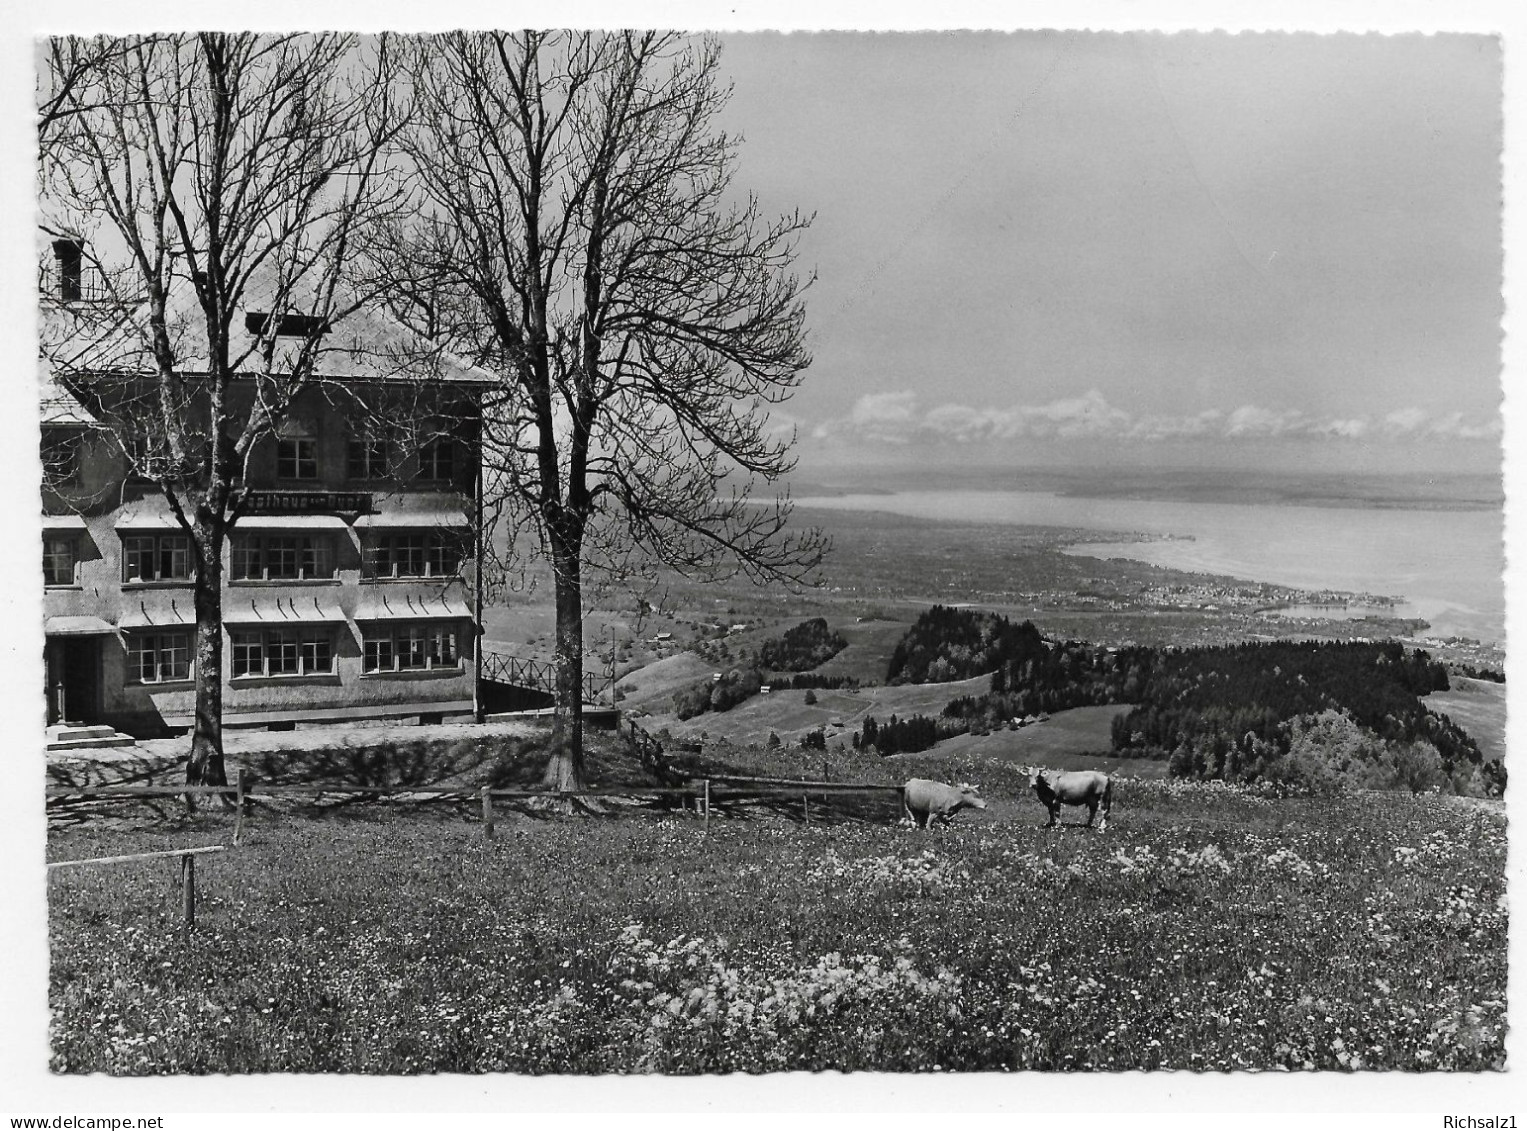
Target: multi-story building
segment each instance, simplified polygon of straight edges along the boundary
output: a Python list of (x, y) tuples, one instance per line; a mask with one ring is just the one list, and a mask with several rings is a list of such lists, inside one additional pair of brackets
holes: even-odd
[[(325, 353), (318, 381), (295, 398), (281, 428), (254, 447), (241, 482), (240, 515), (228, 537), (223, 560), (224, 724), (284, 727), (307, 721), (417, 717), (421, 722), (473, 714), (477, 704), (481, 396), (488, 383), (482, 372), (457, 364), (425, 383), (367, 361), (375, 354), (358, 348)], [(133, 476), (115, 435), (45, 372), (42, 398), (43, 568), (48, 723), (104, 724), (141, 737), (190, 727), (195, 706), (192, 544), (156, 485)], [(400, 333), (396, 325), (362, 311), (327, 331), (347, 342)], [(57, 303), (92, 301), (66, 264)], [(247, 316), (252, 330), (266, 314), (254, 310)]]

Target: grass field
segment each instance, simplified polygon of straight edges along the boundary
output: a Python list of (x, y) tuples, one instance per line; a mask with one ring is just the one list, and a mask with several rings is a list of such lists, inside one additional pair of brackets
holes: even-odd
[[(1489, 1069), (1503, 1066), (1506, 1017), (1505, 819), (1499, 805), (1390, 794), (1282, 801), (1223, 786), (1129, 779), (1119, 783), (1107, 832), (1083, 830), (1073, 812), (1052, 832), (1013, 760), (972, 751), (879, 763), (886, 777), (977, 775), (992, 804), (932, 833), (895, 825), (889, 804), (866, 820), (719, 819), (634, 813), (585, 818), (508, 816), (491, 842), (466, 808), (426, 817), (375, 806), (328, 814), (259, 812), (242, 846), (202, 861), (199, 921), (190, 946), (181, 938), (176, 867), (164, 861), (54, 871), (49, 878), (53, 1070), (64, 1073), (429, 1072), (707, 1072), (800, 1069), (966, 1070), (1063, 1069)], [(50, 836), (50, 859), (77, 858), (231, 841), (228, 817), (216, 814), (129, 830), (88, 826)]]
[(904, 620), (895, 620), (879, 618), (861, 621), (856, 619), (827, 617), (829, 625), (847, 640), (847, 646), (835, 656), (813, 670), (814, 674), (837, 677), (848, 676), (865, 683), (881, 683), (886, 677), (892, 653), (907, 631), (915, 617)]
[[(1019, 765), (1031, 765), (1053, 769), (1097, 769), (1112, 773), (1122, 772), (1132, 777), (1165, 777), (1166, 762), (1111, 757), (1111, 724), (1115, 717), (1132, 709), (1127, 705), (1077, 708), (1057, 713), (1045, 721), (1016, 730), (996, 730), (987, 735), (963, 734), (940, 742), (933, 749), (939, 756), (950, 759), (996, 759)], [(908, 759), (915, 755), (896, 755), (893, 761)]]
[(1427, 709), (1447, 714), (1474, 739), (1486, 760), (1506, 758), (1506, 684), (1455, 676), (1450, 680), (1451, 690), (1444, 692), (1434, 692), (1425, 698)]
[(968, 680), (948, 683), (863, 688), (856, 690), (816, 690), (814, 705), (805, 703), (806, 691), (779, 690), (753, 697), (725, 712), (710, 712), (682, 721), (672, 714), (671, 700), (651, 702), (651, 717), (641, 721), (646, 728), (666, 728), (678, 738), (721, 737), (738, 744), (763, 743), (773, 731), (785, 742), (793, 743), (808, 731), (826, 726), (829, 743), (849, 744), (849, 735), (861, 726), (865, 717), (871, 715), (883, 722), (893, 714), (903, 717), (918, 714), (937, 716), (945, 704), (956, 697), (983, 694), (990, 688), (990, 677), (985, 675)]

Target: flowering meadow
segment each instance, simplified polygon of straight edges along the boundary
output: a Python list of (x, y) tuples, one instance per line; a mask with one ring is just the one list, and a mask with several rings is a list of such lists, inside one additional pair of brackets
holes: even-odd
[(172, 829), (77, 828), (50, 838), (54, 860), (226, 842), (198, 866), (199, 918), (188, 939), (179, 924), (178, 871), (173, 860), (58, 871), (49, 876), (53, 1071), (120, 1074), (290, 1072), (708, 1073), (827, 1069), (909, 1071), (1120, 1070), (1480, 1070), (1504, 1068), (1506, 1015), (1505, 815), (1499, 805), (1437, 797), (1355, 793), (1332, 798), (1272, 798), (1221, 784), (1120, 780), (1105, 833), (1068, 823), (1046, 832), (1040, 804), (1005, 787), (988, 809), (928, 832), (886, 822), (715, 818), (707, 829), (692, 814), (506, 818), (491, 841), (463, 814), (439, 820), (378, 808), (325, 817), (257, 816), (237, 849), (221, 813)]

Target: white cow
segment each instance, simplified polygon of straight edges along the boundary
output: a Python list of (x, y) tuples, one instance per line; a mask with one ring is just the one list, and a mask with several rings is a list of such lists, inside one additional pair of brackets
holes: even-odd
[(978, 794), (976, 786), (966, 783), (955, 786), (923, 779), (910, 779), (902, 789), (905, 814), (919, 827), (926, 828), (933, 819), (948, 826), (953, 815), (963, 808), (986, 809), (986, 802)]
[(1058, 820), (1061, 805), (1086, 805), (1089, 811), (1088, 826), (1092, 825), (1100, 806), (1104, 815), (1100, 828), (1106, 828), (1111, 809), (1111, 780), (1107, 774), (1097, 771), (1058, 772), (1029, 767), (1031, 787), (1049, 812), (1048, 828), (1055, 826)]

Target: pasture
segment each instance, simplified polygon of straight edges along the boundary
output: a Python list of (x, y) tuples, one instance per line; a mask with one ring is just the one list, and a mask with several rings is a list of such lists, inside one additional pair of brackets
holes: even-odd
[[(1057, 769), (1100, 769), (1110, 773), (1121, 772), (1138, 777), (1164, 777), (1166, 772), (1166, 762), (1110, 757), (1112, 718), (1133, 709), (1126, 704), (1075, 708), (1054, 713), (1048, 720), (1015, 730), (1001, 729), (982, 735), (967, 733), (941, 741), (929, 752), (952, 758), (992, 759), (1019, 764), (1035, 764)], [(891, 760), (900, 762), (919, 755), (897, 755)]]
[(1451, 688), (1444, 692), (1433, 692), (1424, 699), (1428, 710), (1447, 714), (1473, 737), (1486, 760), (1506, 757), (1506, 684), (1454, 675), (1450, 680)]
[(739, 744), (763, 744), (772, 731), (789, 745), (809, 731), (825, 727), (828, 743), (850, 744), (850, 734), (861, 727), (866, 716), (872, 715), (884, 723), (892, 714), (905, 717), (915, 714), (936, 716), (949, 701), (959, 697), (986, 693), (991, 683), (989, 674), (972, 679), (945, 683), (866, 687), (855, 690), (814, 690), (815, 703), (807, 704), (805, 690), (777, 690), (757, 695), (724, 712), (707, 712), (684, 721), (675, 717), (670, 700), (652, 703), (650, 716), (640, 721), (649, 731), (664, 727), (679, 738), (718, 737)]
[[(439, 1072), (594, 1073), (807, 1070), (971, 1071), (1125, 1069), (1489, 1069), (1503, 1067), (1506, 1008), (1505, 818), (1499, 805), (1393, 794), (1282, 800), (1220, 785), (1123, 778), (1107, 833), (1084, 831), (1075, 809), (1051, 832), (1016, 765), (920, 755), (886, 766), (900, 775), (979, 779), (991, 806), (929, 833), (881, 820), (800, 822), (769, 816), (712, 819), (708, 832), (694, 815), (506, 816), (488, 841), (468, 809), (416, 816), (387, 807), (255, 815), (241, 846), (209, 858), (198, 871), (201, 906), (190, 944), (181, 936), (175, 865), (161, 861), (57, 871), (49, 876), (53, 1071), (65, 1073)], [(52, 860), (227, 842), (232, 819), (209, 812), (192, 820), (131, 829), (89, 825), (49, 837)]]

